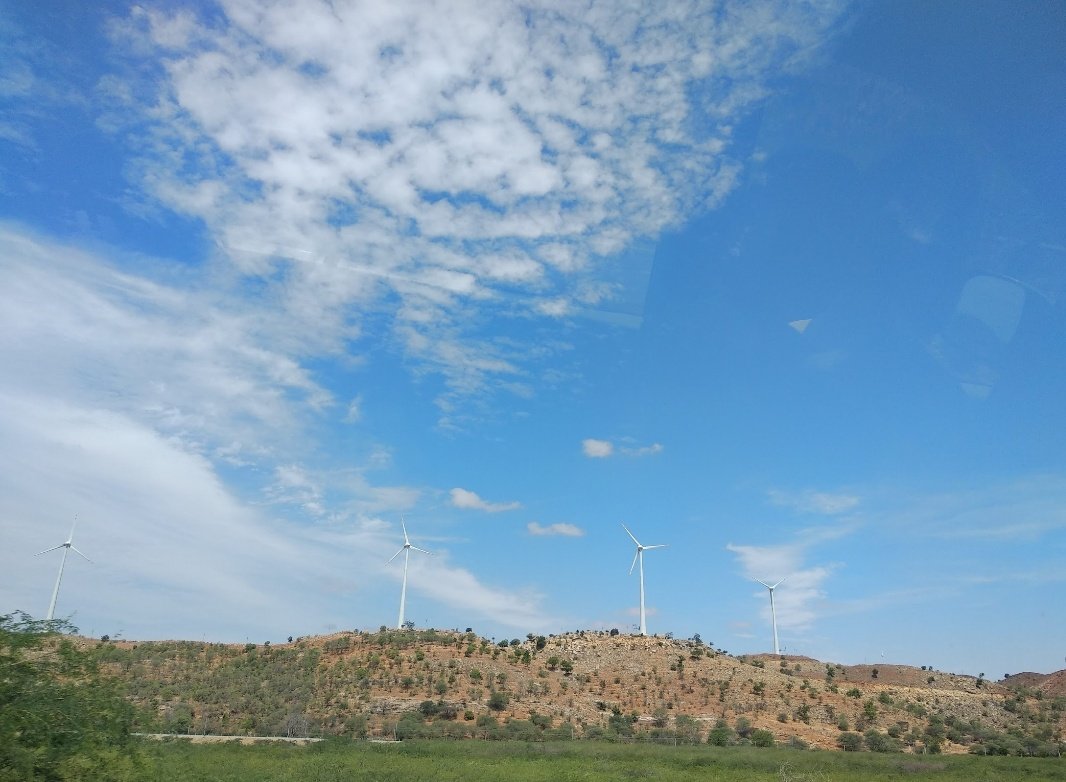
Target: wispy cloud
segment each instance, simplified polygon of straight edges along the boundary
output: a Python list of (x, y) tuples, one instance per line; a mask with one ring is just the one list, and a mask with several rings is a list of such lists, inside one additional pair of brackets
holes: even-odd
[(527, 526), (528, 533), (533, 536), (555, 536), (578, 537), (584, 536), (585, 531), (579, 527), (575, 525), (567, 523), (556, 523), (544, 526), (536, 522), (530, 522)]
[(663, 452), (663, 446), (659, 443), (652, 443), (651, 445), (645, 446), (621, 446), (621, 452), (628, 456), (639, 457), (657, 455)]
[(265, 491), (271, 502), (297, 504), (310, 514), (318, 516), (324, 512), (322, 504), (322, 491), (320, 486), (310, 478), (304, 469), (296, 465), (280, 465), (275, 468), (275, 479), (274, 483), (266, 487)]
[(642, 445), (636, 444), (629, 438), (623, 438), (622, 442), (616, 446), (613, 441), (589, 438), (582, 441), (582, 451), (588, 458), (608, 458), (618, 454), (629, 457), (641, 457), (658, 455), (664, 451), (662, 444), (656, 442), (649, 445)]
[(810, 490), (799, 492), (788, 492), (774, 489), (768, 492), (768, 497), (772, 503), (779, 506), (788, 507), (800, 512), (827, 515), (839, 515), (856, 509), (860, 503), (860, 497), (850, 494), (821, 492)]
[(490, 513), (504, 512), (519, 509), (522, 504), (516, 501), (499, 503), (490, 502), (483, 499), (475, 492), (460, 488), (453, 488), (450, 493), (452, 506), (459, 508), (479, 510)]
[[(0, 224), (0, 364), (0, 438), (6, 454), (19, 454), (0, 475), (0, 536), (5, 541), (0, 603), (43, 614), (40, 584), (51, 583), (53, 563), (33, 558), (78, 513), (79, 533), (95, 564), (65, 577), (78, 601), (61, 598), (60, 613), (75, 605), (136, 637), (278, 637), (294, 631), (318, 631), (346, 616), (353, 622), (351, 603), (339, 599), (358, 590), (371, 597), (394, 541), (371, 514), (412, 507), (420, 495), (415, 487), (374, 485), (366, 473), (389, 462), (387, 446), (367, 444), (366, 465), (322, 471), (303, 464), (310, 432), (332, 407), (332, 397), (299, 364), (296, 344), (275, 339), (249, 305), (221, 306), (210, 292), (183, 289), (167, 281), (167, 268), (141, 258), (141, 268), (157, 272), (157, 280), (125, 271), (92, 255)], [(444, 606), (506, 624), (551, 624), (538, 595), (489, 584), (442, 556), (435, 564), (433, 588), (426, 593)], [(264, 503), (244, 500), (222, 480), (223, 467), (245, 489), (258, 483)], [(338, 596), (317, 601), (309, 611), (307, 593)]]
[[(801, 632), (806, 631), (818, 617), (826, 596), (823, 586), (832, 571), (829, 567), (805, 564), (808, 549), (818, 540), (818, 536), (804, 532), (793, 542), (767, 546), (727, 544), (726, 548), (736, 556), (747, 578), (772, 584), (784, 580), (775, 592), (779, 627)], [(752, 595), (766, 597), (766, 589), (756, 584)], [(768, 603), (763, 612), (767, 621), (771, 618)]]
[(343, 419), (345, 423), (357, 423), (361, 420), (363, 415), (362, 408), (363, 405), (361, 396), (357, 396), (349, 401), (347, 410)]
[(895, 530), (906, 530), (912, 535), (979, 542), (1039, 540), (1054, 531), (1066, 529), (1066, 476), (1055, 474), (1040, 474), (987, 483), (979, 488), (963, 488), (948, 492), (898, 492), (896, 496), (884, 497), (872, 517), (873, 522)]

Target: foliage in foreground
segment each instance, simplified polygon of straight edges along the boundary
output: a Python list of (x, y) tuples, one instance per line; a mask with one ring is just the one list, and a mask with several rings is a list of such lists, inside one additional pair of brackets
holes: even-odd
[(135, 766), (134, 747), (130, 738), (133, 708), (122, 698), (112, 682), (99, 676), (91, 657), (62, 635), (74, 629), (62, 621), (37, 621), (22, 612), (0, 616), (0, 782), (31, 780), (118, 780), (129, 778)]
[(1020, 779), (1036, 782), (1066, 782), (1066, 765), (1055, 759), (958, 756), (923, 757), (872, 753), (845, 753), (774, 748), (694, 746), (623, 745), (591, 741), (566, 743), (409, 741), (387, 744), (332, 740), (307, 748), (284, 746), (190, 745), (180, 740), (147, 746), (143, 779), (176, 782), (203, 780), (284, 782), (299, 780), (333, 781), (476, 782), (480, 780), (526, 780), (603, 782), (634, 778), (683, 782), (877, 782), (900, 779), (943, 782), (997, 782)]

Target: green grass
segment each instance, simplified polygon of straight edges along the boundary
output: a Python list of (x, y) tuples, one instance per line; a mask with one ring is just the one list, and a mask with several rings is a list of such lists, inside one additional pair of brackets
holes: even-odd
[(1049, 758), (887, 755), (728, 747), (677, 747), (646, 745), (619, 745), (593, 742), (553, 743), (411, 741), (388, 745), (331, 741), (310, 747), (279, 746), (191, 745), (183, 742), (145, 743), (141, 779), (163, 782), (185, 782), (195, 780), (278, 782), (357, 782), (361, 780), (380, 782), (472, 782), (478, 780), (507, 780), (555, 782), (641, 780), (720, 782), (875, 782), (883, 780), (934, 780), (946, 782), (1066, 781), (1066, 760)]

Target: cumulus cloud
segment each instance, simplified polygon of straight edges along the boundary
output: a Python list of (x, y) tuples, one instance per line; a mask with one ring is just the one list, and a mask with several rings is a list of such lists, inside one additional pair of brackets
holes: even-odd
[(527, 530), (531, 536), (557, 536), (580, 537), (585, 534), (584, 530), (577, 526), (567, 523), (556, 523), (544, 526), (536, 522), (530, 522), (527, 526)]
[(721, 201), (735, 185), (739, 167), (728, 152), (733, 124), (767, 93), (766, 83), (813, 49), (838, 12), (834, 3), (736, 3), (720, 8), (677, 1), (630, 7), (609, 2), (574, 5), (490, 1), (468, 9), (412, 3), (224, 0), (210, 21), (189, 10), (161, 11), (138, 6), (113, 29), (121, 44), (140, 59), (128, 74), (109, 76), (104, 94), (116, 101), (102, 124), (130, 137), (139, 184), (157, 203), (203, 221), (233, 269), (278, 287), (277, 302), (301, 327), (292, 333), (350, 337), (359, 330), (353, 314), (387, 301), (400, 345), (426, 369), (445, 378), (442, 405), (487, 388), (515, 387), (522, 351), (471, 338), (470, 310), (508, 297), (514, 308), (554, 319), (590, 303), (587, 291), (599, 290), (598, 307), (625, 292), (600, 283), (612, 259), (628, 246)]
[(458, 508), (479, 510), (490, 513), (510, 511), (521, 507), (521, 503), (515, 501), (503, 503), (495, 503), (484, 500), (475, 492), (460, 488), (453, 488), (450, 493), (452, 505)]
[(606, 458), (611, 456), (614, 451), (614, 445), (609, 441), (601, 440), (589, 438), (582, 441), (582, 448), (585, 455), (590, 458)]

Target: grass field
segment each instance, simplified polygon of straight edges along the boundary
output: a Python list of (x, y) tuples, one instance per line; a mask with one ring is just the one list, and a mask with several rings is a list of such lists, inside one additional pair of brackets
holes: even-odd
[(742, 747), (680, 747), (645, 745), (619, 745), (593, 742), (553, 743), (411, 741), (388, 745), (330, 741), (311, 747), (277, 746), (198, 745), (176, 742), (146, 743), (140, 778), (162, 782), (184, 782), (194, 780), (247, 781), (352, 782), (362, 780), (381, 782), (467, 782), (483, 780), (615, 782), (619, 780), (656, 780), (717, 782), (877, 782), (884, 780), (937, 780), (941, 782), (1011, 782), (1066, 779), (1066, 759), (959, 756), (920, 756), (891, 754), (820, 752)]

